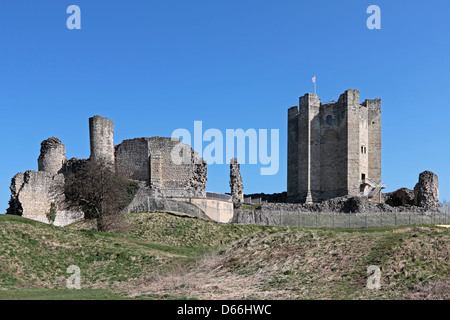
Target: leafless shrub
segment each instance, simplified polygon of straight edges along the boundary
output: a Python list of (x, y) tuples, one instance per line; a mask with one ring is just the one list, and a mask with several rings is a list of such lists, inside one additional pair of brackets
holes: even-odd
[(106, 231), (122, 229), (124, 220), (121, 214), (122, 210), (128, 205), (133, 198), (138, 188), (137, 183), (128, 180), (115, 173), (111, 165), (102, 161), (95, 161), (89, 160), (73, 174), (68, 177), (64, 189), (67, 203), (69, 207), (80, 208), (84, 213), (86, 219), (92, 220), (96, 220), (97, 230), (102, 232)]

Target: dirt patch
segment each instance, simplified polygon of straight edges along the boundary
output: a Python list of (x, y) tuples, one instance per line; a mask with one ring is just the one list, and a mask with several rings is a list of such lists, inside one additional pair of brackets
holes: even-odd
[(171, 296), (218, 300), (229, 299), (327, 299), (342, 296), (352, 296), (354, 289), (365, 290), (365, 273), (367, 268), (364, 257), (374, 244), (374, 237), (371, 233), (364, 237), (347, 234), (340, 234), (330, 238), (327, 233), (312, 231), (297, 232), (268, 235), (260, 234), (248, 239), (239, 241), (218, 255), (206, 257), (191, 265), (188, 272), (180, 270), (164, 276), (152, 275), (145, 280), (141, 279), (124, 289), (134, 297), (145, 295), (160, 297)]
[(445, 281), (441, 281), (435, 282), (425, 286), (418, 286), (412, 291), (405, 294), (403, 298), (410, 300), (450, 300), (450, 279)]
[(184, 297), (205, 300), (235, 300), (256, 299), (260, 300), (269, 299), (289, 299), (290, 295), (286, 292), (282, 290), (270, 290), (264, 289), (264, 284), (265, 280), (263, 274), (245, 275), (241, 275), (233, 273), (226, 267), (227, 261), (226, 257), (216, 256), (211, 256), (198, 261), (192, 268), (190, 272), (186, 273), (181, 269), (173, 271), (169, 274), (163, 275), (152, 275), (143, 281), (132, 283), (125, 288), (122, 285), (121, 290), (125, 290), (132, 297), (144, 296), (165, 297)]
[(432, 230), (431, 228), (427, 227), (411, 227), (413, 228), (409, 228), (395, 229), (394, 228), (393, 233), (407, 233), (424, 232), (431, 232)]

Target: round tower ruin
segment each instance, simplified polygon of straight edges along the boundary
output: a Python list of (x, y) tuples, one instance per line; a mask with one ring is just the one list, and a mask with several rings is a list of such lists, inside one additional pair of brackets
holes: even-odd
[(40, 155), (38, 159), (38, 171), (48, 172), (54, 175), (58, 174), (61, 170), (64, 164), (68, 160), (65, 156), (65, 146), (58, 138), (52, 137), (41, 143)]
[(430, 171), (423, 171), (419, 176), (419, 181), (416, 185), (414, 189), (414, 204), (417, 206), (423, 207), (427, 209), (439, 209), (439, 184), (437, 175)]
[(90, 137), (90, 146), (91, 152), (90, 159), (96, 161), (104, 161), (112, 165), (114, 164), (115, 154), (114, 144), (113, 140), (114, 130), (114, 124), (112, 120), (98, 116), (95, 116), (89, 119)]

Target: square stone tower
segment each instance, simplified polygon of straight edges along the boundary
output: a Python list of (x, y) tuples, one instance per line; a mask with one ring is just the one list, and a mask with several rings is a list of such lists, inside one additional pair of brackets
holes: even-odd
[(358, 90), (349, 89), (341, 95), (337, 102), (322, 103), (316, 94), (307, 94), (300, 98), (298, 106), (288, 109), (288, 200), (296, 202), (309, 203), (318, 202), (341, 196), (365, 193), (372, 198), (381, 191), (381, 99), (367, 100), (360, 105)]

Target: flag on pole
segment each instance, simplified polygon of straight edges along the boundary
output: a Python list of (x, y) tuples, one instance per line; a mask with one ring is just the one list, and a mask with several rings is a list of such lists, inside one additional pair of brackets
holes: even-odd
[(312, 79), (312, 81), (314, 84), (314, 94), (316, 94), (316, 77), (315, 75)]

